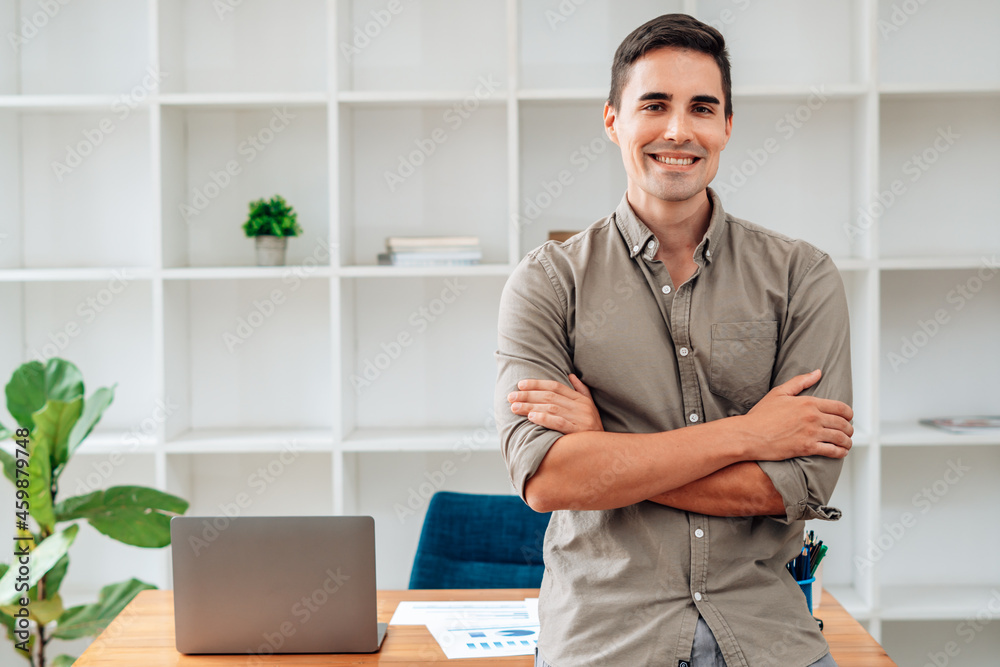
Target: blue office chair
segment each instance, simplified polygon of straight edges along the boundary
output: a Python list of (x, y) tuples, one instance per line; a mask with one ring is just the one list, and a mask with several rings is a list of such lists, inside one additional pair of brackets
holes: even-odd
[(539, 588), (543, 576), (542, 543), (551, 513), (536, 513), (516, 495), (487, 495), (446, 492), (438, 492), (432, 497), (424, 522), (409, 582), (409, 589), (525, 588)]

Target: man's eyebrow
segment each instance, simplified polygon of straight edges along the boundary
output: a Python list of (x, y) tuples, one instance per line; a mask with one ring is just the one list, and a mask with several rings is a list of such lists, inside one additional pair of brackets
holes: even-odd
[[(672, 101), (674, 95), (667, 93), (653, 91), (642, 94), (637, 100), (641, 102), (653, 100), (657, 100)], [(698, 103), (720, 105), (720, 100), (713, 95), (704, 94), (692, 96), (691, 101)]]

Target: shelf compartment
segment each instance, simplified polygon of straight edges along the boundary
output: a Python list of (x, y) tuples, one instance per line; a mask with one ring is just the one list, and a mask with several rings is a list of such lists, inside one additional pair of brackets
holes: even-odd
[[(894, 271), (881, 274), (881, 295), (880, 412), (882, 422), (914, 422), (924, 418), (1000, 414), (1000, 395), (980, 388), (995, 386), (995, 379), (1000, 373), (1000, 354), (995, 333), (1000, 327), (1000, 270), (999, 266), (992, 274), (977, 270)], [(982, 279), (993, 274), (993, 279)]]
[(744, 85), (807, 84), (844, 84), (863, 80), (861, 62), (858, 55), (864, 42), (857, 10), (859, 3), (803, 3), (792, 0), (781, 0), (760, 5), (729, 0), (697, 0), (697, 17), (720, 31), (725, 36), (732, 63), (734, 81)]
[(279, 429), (287, 433), (331, 428), (330, 418), (332, 399), (330, 340), (329, 280), (319, 278), (300, 280), (257, 279), (243, 280), (170, 281), (164, 285), (165, 391), (166, 400), (176, 406), (165, 425), (166, 442), (173, 443), (183, 432), (194, 430), (196, 444), (204, 429), (235, 429), (248, 433), (266, 429)]
[(281, 194), (296, 211), (304, 234), (289, 239), (286, 262), (303, 268), (329, 266), (334, 252), (330, 236), (325, 109), (277, 106), (247, 109), (212, 110), (193, 107), (164, 108), (162, 115), (162, 173), (163, 263), (165, 267), (255, 267), (254, 240), (246, 237), (242, 229), (251, 201)]
[[(1000, 43), (996, 38), (1000, 25), (1000, 5), (990, 0), (956, 0), (946, 4), (926, 3), (900, 3), (893, 0), (878, 0), (876, 29), (880, 80), (886, 84), (938, 84), (946, 86), (1000, 85)], [(928, 48), (928, 44), (948, 44), (948, 49)]]
[(312, 452), (290, 447), (279, 451), (248, 453), (235, 457), (230, 453), (168, 453), (166, 457), (167, 491), (185, 498), (191, 504), (185, 515), (195, 517), (269, 516), (297, 516), (330, 515), (333, 506), (331, 478), (332, 460), (330, 453)]
[(341, 171), (346, 173), (341, 186), (340, 248), (342, 265), (376, 266), (377, 254), (385, 251), (386, 236), (472, 235), (480, 238), (483, 264), (508, 262), (507, 203), (507, 127), (505, 107), (484, 104), (472, 109), (435, 105), (422, 107), (341, 109), (341, 135), (347, 143), (340, 152)]
[[(440, 452), (422, 453), (405, 453), (387, 452), (348, 455), (358, 484), (358, 491), (346, 512), (374, 516), (378, 549), (376, 555), (377, 579), (381, 588), (407, 589), (413, 559), (429, 501), (435, 492), (442, 490), (471, 493), (502, 494), (512, 493), (511, 485), (498, 451), (466, 453)], [(543, 535), (539, 535), (537, 545), (540, 549)], [(533, 542), (528, 548), (537, 547)]]
[(344, 433), (369, 429), (464, 429), (470, 424), (492, 424), (493, 389), (496, 377), (495, 351), (499, 297), (505, 280), (497, 277), (437, 277), (406, 280), (380, 279), (347, 280), (342, 283), (343, 303), (341, 317), (344, 323), (342, 390), (344, 398)]
[(409, 3), (402, 0), (346, 0), (339, 4), (336, 53), (340, 89), (346, 91), (462, 90), (472, 92), (483, 78), (500, 82), (501, 88), (506, 86), (507, 38), (506, 31), (507, 13), (505, 0), (482, 0), (472, 3), (461, 0), (423, 0), (419, 3)]
[(207, 3), (200, 0), (172, 0), (159, 3), (159, 33), (161, 67), (171, 75), (164, 78), (163, 91), (169, 93), (287, 93), (322, 92), (327, 90), (327, 13), (325, 0), (288, 0), (278, 3), (265, 0), (244, 0), (239, 3)]
[(337, 272), (339, 276), (346, 278), (392, 278), (466, 276), (509, 276), (513, 267), (508, 264), (480, 264), (469, 266), (406, 267), (400, 266), (352, 266), (340, 267)]
[(20, 215), (11, 215), (0, 226), (0, 267), (9, 268), (151, 266), (153, 243), (151, 213), (149, 113), (125, 108), (115, 112), (71, 111), (36, 112), (19, 110), (0, 110), (0, 146), (4, 149), (0, 158), (1, 194), (8, 196), (16, 213), (20, 201)]
[(518, 6), (519, 87), (530, 89), (601, 89), (605, 98), (610, 85), (610, 73), (614, 52), (624, 38), (643, 23), (662, 14), (684, 11), (683, 0), (638, 0), (624, 3), (607, 0), (590, 0), (586, 2), (549, 3), (520, 0)]
[[(4, 384), (20, 363), (32, 360), (44, 362), (53, 357), (65, 358), (76, 365), (84, 377), (87, 397), (100, 387), (110, 387), (117, 383), (114, 399), (100, 421), (101, 431), (121, 437), (132, 431), (155, 410), (152, 330), (151, 285), (147, 281), (113, 279), (99, 282), (37, 282), (11, 287), (2, 293), (14, 302), (4, 302), (3, 312), (10, 314), (9, 323), (13, 343), (20, 339), (21, 344), (11, 350), (11, 365), (3, 369)], [(130, 342), (124, 347), (110, 342), (123, 340)]]
[[(880, 255), (889, 258), (922, 256), (962, 258), (1000, 252), (1000, 191), (995, 186), (1000, 174), (995, 157), (1000, 148), (1000, 136), (994, 130), (995, 119), (1000, 116), (1000, 98), (984, 98), (957, 103), (955, 99), (919, 100), (886, 100), (881, 104), (880, 191), (885, 204), (883, 214), (876, 219), (880, 240)], [(935, 221), (921, 228), (921, 233), (913, 233), (914, 220)]]
[[(606, 136), (600, 105), (571, 102), (523, 102), (520, 106), (520, 197), (516, 218), (510, 222), (518, 226), (520, 241), (518, 259), (546, 241), (550, 230), (582, 231), (598, 220), (614, 212), (625, 193), (627, 181), (619, 148)], [(560, 132), (553, 132), (551, 127), (560, 127)]]
[[(946, 447), (892, 447), (882, 449), (882, 499), (879, 521), (875, 534), (863, 547), (864, 558), (875, 565), (881, 587), (889, 594), (880, 603), (887, 617), (906, 613), (912, 619), (926, 613), (944, 614), (946, 608), (965, 598), (957, 592), (973, 587), (987, 593), (985, 587), (1000, 581), (1000, 562), (988, 556), (1000, 550), (1000, 536), (984, 524), (982, 517), (1000, 502), (1000, 449), (958, 445)], [(929, 581), (942, 593), (920, 600)], [(963, 603), (960, 608), (971, 612), (970, 605)], [(938, 612), (925, 611), (940, 606)]]
[[(721, 155), (718, 172), (710, 186), (719, 194), (728, 213), (795, 238), (806, 240), (833, 256), (861, 258), (860, 247), (845, 230), (848, 221), (853, 221), (860, 197), (856, 166), (863, 152), (859, 146), (858, 103), (848, 100), (838, 100), (817, 92), (793, 102), (747, 102), (740, 105), (730, 141)], [(775, 193), (781, 192), (781, 206), (775, 206)]]
[(28, 0), (5, 2), (0, 14), (0, 28), (6, 44), (0, 59), (0, 94), (107, 94), (128, 93), (136, 86), (141, 86), (150, 66), (147, 3), (130, 0), (112, 0), (96, 3), (38, 3)]

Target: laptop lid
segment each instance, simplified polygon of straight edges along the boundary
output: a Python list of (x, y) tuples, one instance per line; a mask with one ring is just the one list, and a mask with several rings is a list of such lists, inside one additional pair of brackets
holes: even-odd
[(377, 651), (386, 626), (377, 622), (374, 519), (368, 516), (258, 517), (181, 517), (171, 518), (171, 547), (173, 572), (176, 648), (180, 653), (215, 653), (269, 655), (275, 653), (340, 653)]

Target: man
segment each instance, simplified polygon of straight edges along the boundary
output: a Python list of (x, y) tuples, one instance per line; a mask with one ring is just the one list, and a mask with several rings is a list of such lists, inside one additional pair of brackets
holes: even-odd
[(502, 453), (515, 489), (535, 511), (554, 511), (544, 541), (545, 571), (541, 591), (537, 665), (781, 666), (836, 665), (785, 564), (801, 550), (804, 519), (838, 520), (840, 511), (827, 505), (852, 440), (848, 313), (842, 282), (830, 257), (812, 246), (728, 215), (709, 187), (732, 129), (730, 68), (722, 35), (690, 16), (674, 14), (656, 18), (630, 34), (616, 51), (604, 117), (607, 134), (621, 149), (629, 187), (615, 212), (564, 243), (548, 242), (523, 258), (505, 286), (500, 306), (496, 408)]

